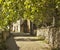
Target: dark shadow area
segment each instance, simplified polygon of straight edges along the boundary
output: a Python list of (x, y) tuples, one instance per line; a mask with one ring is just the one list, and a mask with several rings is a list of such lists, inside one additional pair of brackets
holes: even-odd
[(37, 36), (28, 35), (30, 36), (26, 35), (13, 35), (13, 37), (35, 37)]
[(43, 39), (32, 39), (26, 38), (28, 39), (21, 38), (19, 39), (14, 39), (17, 41), (43, 41)]
[(6, 42), (7, 50), (19, 50), (19, 48), (16, 43), (13, 37), (12, 36), (8, 39), (7, 40)]
[(20, 33), (22, 34), (18, 33), (10, 33), (15, 37), (37, 37), (29, 34), (31, 33), (24, 33), (26, 34)]
[(60, 48), (52, 48), (52, 50), (60, 50)]
[(14, 36), (30, 36), (30, 34), (28, 33), (10, 33)]

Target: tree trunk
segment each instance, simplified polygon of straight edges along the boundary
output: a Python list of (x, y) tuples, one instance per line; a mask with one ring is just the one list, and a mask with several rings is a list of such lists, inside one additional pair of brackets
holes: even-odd
[(33, 35), (34, 35), (33, 23), (30, 21), (30, 34)]
[(52, 25), (54, 28), (55, 24), (55, 17), (53, 15), (53, 21)]
[(9, 20), (9, 33), (11, 33), (12, 29), (12, 24)]

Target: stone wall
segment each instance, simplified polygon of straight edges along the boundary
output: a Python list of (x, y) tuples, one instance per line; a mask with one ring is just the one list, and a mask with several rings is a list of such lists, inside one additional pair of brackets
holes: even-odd
[(6, 40), (10, 35), (8, 31), (3, 31), (2, 33), (2, 37), (5, 42)]
[(44, 39), (48, 41), (49, 36), (48, 38), (49, 33), (48, 35), (49, 31), (49, 28), (45, 28), (47, 27), (43, 28), (37, 29), (37, 36), (42, 36), (46, 38)]
[(0, 43), (6, 41), (7, 39), (10, 35), (8, 31), (0, 31)]
[(12, 32), (20, 32), (20, 23), (23, 22), (19, 20), (15, 23), (13, 23)]
[(50, 28), (49, 33), (49, 43), (52, 48), (57, 48), (58, 49), (59, 47), (59, 50), (60, 50), (60, 29), (59, 27), (57, 28)]
[(43, 28), (37, 29), (37, 36), (45, 36), (45, 40), (48, 41), (49, 45), (53, 48), (59, 48), (59, 50), (60, 50), (60, 27), (56, 28), (57, 27), (53, 27), (51, 28)]

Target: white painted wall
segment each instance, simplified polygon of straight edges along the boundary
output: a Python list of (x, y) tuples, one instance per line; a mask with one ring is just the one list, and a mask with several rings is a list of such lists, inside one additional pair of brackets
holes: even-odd
[(15, 31), (16, 32), (20, 32), (20, 20), (19, 20), (15, 23), (13, 23), (13, 33)]

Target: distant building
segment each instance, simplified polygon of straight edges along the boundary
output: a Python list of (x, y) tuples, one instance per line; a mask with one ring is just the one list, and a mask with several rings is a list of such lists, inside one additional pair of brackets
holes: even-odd
[(19, 20), (15, 23), (13, 23), (13, 30), (12, 28), (13, 32), (20, 32), (20, 20)]
[(16, 32), (27, 32), (25, 33), (30, 32), (30, 22), (31, 21), (27, 20), (20, 19), (19, 21), (18, 19), (16, 23), (13, 23), (13, 30), (11, 31)]

